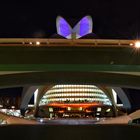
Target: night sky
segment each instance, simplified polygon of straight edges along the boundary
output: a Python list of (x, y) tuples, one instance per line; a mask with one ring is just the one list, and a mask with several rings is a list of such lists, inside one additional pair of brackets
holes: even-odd
[(18, 38), (23, 37), (49, 37), (53, 34), (56, 33), (56, 29), (55, 22), (57, 15), (61, 15), (69, 21), (75, 23), (79, 21), (83, 16), (87, 15), (91, 15), (93, 19), (93, 32), (101, 38), (111, 38), (118, 39), (116, 38), (130, 39), (134, 39), (139, 38), (140, 34), (140, 5), (138, 1), (132, 0), (134, 1), (118, 0), (82, 0), (70, 0), (47, 0), (43, 1), (34, 2), (36, 1), (20, 2), (22, 1), (2, 2), (0, 4), (0, 37), (8, 37), (12, 38), (14, 37)]

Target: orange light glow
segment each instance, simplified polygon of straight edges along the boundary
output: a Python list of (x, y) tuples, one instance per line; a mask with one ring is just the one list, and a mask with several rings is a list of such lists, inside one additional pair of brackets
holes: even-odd
[(135, 44), (135, 48), (140, 48), (140, 41), (136, 41)]
[(40, 45), (40, 42), (38, 41), (37, 40), (36, 45)]
[(87, 110), (85, 111), (88, 113), (92, 112), (93, 111)]
[(63, 109), (62, 111), (57, 111), (60, 113), (64, 113)]
[(69, 104), (63, 103), (51, 103), (46, 106), (59, 107), (63, 108), (68, 107), (80, 107), (84, 108), (94, 106), (102, 106), (102, 104), (98, 103), (80, 103), (82, 104), (78, 103), (74, 103), (76, 104), (70, 103)]

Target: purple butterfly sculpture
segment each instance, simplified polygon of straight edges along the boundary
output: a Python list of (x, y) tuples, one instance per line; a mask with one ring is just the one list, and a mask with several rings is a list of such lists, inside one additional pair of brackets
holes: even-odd
[(56, 20), (57, 32), (60, 35), (68, 39), (77, 39), (82, 37), (93, 32), (92, 31), (93, 24), (91, 16), (86, 16), (81, 19), (74, 27), (73, 29), (64, 18), (60, 16), (58, 16)]

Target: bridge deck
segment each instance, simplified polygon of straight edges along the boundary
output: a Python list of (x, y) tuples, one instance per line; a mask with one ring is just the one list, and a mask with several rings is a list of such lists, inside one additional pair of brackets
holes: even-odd
[(27, 84), (50, 83), (62, 82), (65, 83), (79, 83), (83, 82), (92, 83), (93, 80), (97, 84), (110, 85), (139, 87), (140, 83), (140, 54), (139, 56), (140, 51), (135, 50), (134, 46), (135, 40), (111, 40), (89, 39), (70, 40), (66, 39), (0, 39), (0, 74), (1, 80), (0, 86), (10, 85), (10, 86)]
[(0, 46), (31, 46), (43, 46), (48, 47), (53, 46), (58, 47), (63, 46), (72, 47), (70, 46), (77, 47), (84, 47), (88, 46), (93, 47), (99, 46), (97, 47), (133, 47), (135, 40), (121, 40), (105, 39), (49, 39), (33, 38), (3, 38), (4, 39), (0, 39)]

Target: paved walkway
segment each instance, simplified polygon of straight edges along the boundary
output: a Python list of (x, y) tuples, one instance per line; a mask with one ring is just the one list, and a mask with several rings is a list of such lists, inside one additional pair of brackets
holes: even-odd
[(29, 120), (22, 118), (12, 116), (5, 114), (1, 112), (0, 113), (0, 118), (3, 118), (1, 119), (6, 120), (7, 124), (37, 124), (39, 123), (33, 120)]

